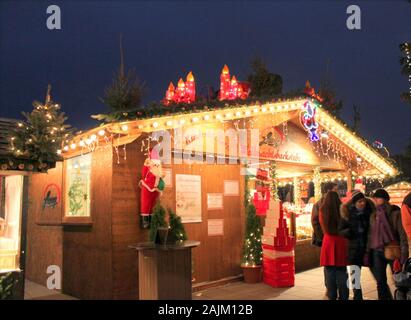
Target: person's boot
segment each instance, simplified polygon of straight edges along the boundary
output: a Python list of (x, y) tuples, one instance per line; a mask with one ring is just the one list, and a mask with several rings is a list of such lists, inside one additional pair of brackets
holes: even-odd
[(354, 300), (363, 300), (362, 289), (353, 289), (353, 294), (354, 292), (353, 299)]
[(140, 227), (143, 229), (149, 229), (150, 225), (150, 215), (140, 215)]

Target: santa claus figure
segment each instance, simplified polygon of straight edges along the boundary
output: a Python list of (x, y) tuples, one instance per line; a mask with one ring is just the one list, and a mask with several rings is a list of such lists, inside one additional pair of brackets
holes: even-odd
[(145, 160), (144, 165), (142, 169), (142, 178), (139, 183), (141, 190), (140, 224), (141, 228), (145, 229), (149, 228), (151, 219), (152, 210), (155, 205), (157, 200), (161, 193), (164, 188), (163, 176), (161, 162), (159, 159), (158, 154), (153, 149), (150, 154), (150, 157)]

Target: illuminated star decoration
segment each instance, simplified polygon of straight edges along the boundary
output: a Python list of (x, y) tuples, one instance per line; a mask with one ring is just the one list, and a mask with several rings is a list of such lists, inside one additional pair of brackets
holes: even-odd
[(316, 112), (316, 105), (307, 100), (304, 104), (300, 119), (303, 126), (309, 133), (309, 137), (312, 142), (315, 142), (319, 140), (319, 135), (317, 131), (318, 127), (318, 124), (315, 118)]

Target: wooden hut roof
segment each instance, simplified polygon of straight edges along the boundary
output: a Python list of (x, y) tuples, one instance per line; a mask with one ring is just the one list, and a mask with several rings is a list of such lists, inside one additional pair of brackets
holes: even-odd
[(196, 125), (224, 120), (233, 120), (264, 115), (264, 113), (281, 113), (301, 110), (308, 98), (318, 106), (316, 118), (318, 123), (356, 153), (371, 164), (379, 174), (390, 175), (395, 175), (399, 172), (391, 160), (382, 156), (362, 138), (352, 131), (345, 123), (333, 116), (323, 108), (320, 101), (305, 95), (300, 95), (291, 97), (278, 97), (274, 99), (250, 99), (243, 101), (219, 101), (211, 106), (206, 104), (200, 105), (159, 106), (151, 108), (143, 108), (141, 112), (137, 112), (137, 116), (135, 120), (115, 122), (106, 124), (77, 135), (63, 151), (63, 157), (71, 157), (75, 154), (79, 154), (79, 145), (82, 152), (86, 152), (89, 145), (93, 145), (92, 151), (98, 141), (104, 142), (107, 133), (117, 138), (111, 140), (114, 146), (131, 142), (137, 138), (143, 133), (148, 133), (161, 130), (167, 130), (192, 124)]

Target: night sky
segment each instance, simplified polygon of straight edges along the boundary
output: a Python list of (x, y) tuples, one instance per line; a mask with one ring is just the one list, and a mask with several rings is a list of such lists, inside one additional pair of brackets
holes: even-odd
[[(122, 33), (127, 68), (134, 68), (141, 79), (145, 81), (148, 89), (144, 103), (161, 100), (169, 82), (178, 80), (192, 70), (196, 79), (197, 89), (210, 84), (218, 89), (221, 68), (226, 63), (239, 80), (245, 80), (250, 71), (249, 62), (256, 56), (263, 58), (270, 70), (281, 75), (284, 83), (284, 92), (302, 87), (308, 78), (316, 88), (325, 74), (327, 59), (330, 59), (329, 75), (333, 85), (345, 105), (341, 117), (351, 125), (353, 116), (352, 104), (360, 106), (362, 115), (361, 134), (371, 142), (379, 138), (394, 153), (401, 152), (411, 139), (411, 105), (400, 101), (400, 93), (409, 89), (407, 77), (400, 75), (399, 44), (411, 39), (411, 3), (399, 1), (341, 1), (215, 2), (198, 2), (64, 1), (0, 1), (0, 117), (20, 117), (20, 111), (31, 111), (34, 98), (43, 102), (48, 82), (52, 84), (53, 100), (62, 104), (71, 124), (78, 129), (87, 129), (97, 124), (89, 115), (105, 112), (107, 108), (99, 100), (119, 63), (119, 34)], [(359, 4), (362, 12), (362, 30), (352, 32), (346, 28), (346, 9), (349, 4)], [(60, 5), (62, 13), (62, 30), (49, 31), (46, 27), (46, 7), (52, 4)]]

